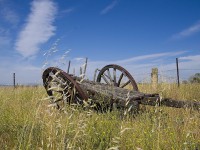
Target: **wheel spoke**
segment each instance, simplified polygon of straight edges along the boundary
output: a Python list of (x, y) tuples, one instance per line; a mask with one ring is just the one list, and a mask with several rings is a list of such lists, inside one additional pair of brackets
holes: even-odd
[(103, 75), (110, 80), (110, 77), (106, 74), (104, 73)]
[(128, 81), (122, 85), (121, 84), (120, 88), (124, 88), (126, 86), (130, 83), (132, 82), (130, 80)]
[(110, 69), (107, 69), (108, 77), (109, 78), (111, 83), (113, 82), (110, 71), (108, 70)]
[(118, 81), (117, 86), (119, 87), (124, 74), (122, 72), (121, 74)]
[(113, 68), (113, 80), (115, 86), (116, 84), (116, 68)]
[(69, 90), (69, 86), (67, 85), (66, 85), (63, 90), (63, 91), (67, 90), (68, 91)]
[(53, 102), (56, 103), (62, 101), (64, 99), (58, 99)]
[(75, 88), (74, 85), (70, 92), (70, 97), (71, 95), (70, 99), (70, 102), (68, 103), (73, 103), (75, 95)]
[(82, 104), (83, 103), (81, 99), (76, 95), (75, 100), (79, 103), (77, 104)]
[(102, 77), (107, 84), (110, 84), (106, 78), (104, 73), (102, 76)]

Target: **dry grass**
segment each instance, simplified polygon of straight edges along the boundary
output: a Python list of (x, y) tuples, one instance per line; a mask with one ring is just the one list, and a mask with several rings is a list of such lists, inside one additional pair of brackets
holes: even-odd
[[(123, 116), (120, 111), (116, 111), (100, 114), (96, 113), (95, 111), (89, 110), (86, 111), (77, 106), (66, 106), (66, 112), (61, 112), (47, 107), (48, 101), (44, 100), (47, 95), (42, 87), (23, 87), (15, 89), (11, 88), (4, 88), (0, 87), (0, 149), (85, 149), (134, 149), (138, 150), (161, 149), (200, 149), (200, 114), (199, 112), (187, 109), (180, 109), (161, 107), (142, 106), (140, 114), (133, 116)], [(153, 90), (150, 85), (144, 84), (139, 86), (140, 91), (150, 93), (158, 92), (164, 97), (169, 97), (177, 99), (187, 99), (200, 101), (200, 85), (181, 85), (180, 89), (173, 84), (165, 84), (159, 85), (159, 90)]]

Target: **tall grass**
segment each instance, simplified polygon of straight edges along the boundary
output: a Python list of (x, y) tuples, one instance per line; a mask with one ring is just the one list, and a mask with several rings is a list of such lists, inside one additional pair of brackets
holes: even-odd
[[(20, 87), (14, 90), (13, 88), (6, 88), (0, 87), (0, 149), (84, 149), (120, 149), (124, 150), (129, 149), (143, 150), (156, 149), (156, 150), (163, 149), (200, 149), (200, 112), (187, 109), (181, 109), (162, 107), (141, 106), (141, 111), (136, 116), (129, 115), (123, 116), (123, 112), (117, 111), (102, 113), (98, 113), (92, 110), (84, 110), (77, 106), (66, 106), (66, 111), (62, 112), (48, 107), (48, 101), (44, 99), (47, 95), (43, 87)], [(170, 84), (161, 84), (157, 90), (153, 90), (149, 84), (141, 84), (139, 87), (140, 91), (150, 93), (159, 93), (164, 97), (170, 97), (176, 99), (186, 100), (187, 99), (200, 101), (200, 85), (182, 85), (178, 89), (176, 85)]]

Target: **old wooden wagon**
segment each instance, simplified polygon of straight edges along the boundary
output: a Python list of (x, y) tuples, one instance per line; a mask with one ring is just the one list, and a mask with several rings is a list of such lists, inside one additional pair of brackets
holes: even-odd
[(191, 101), (189, 100), (185, 101), (181, 100), (176, 100), (168, 98), (162, 98), (157, 94), (150, 94), (139, 92), (138, 87), (134, 79), (128, 71), (119, 65), (112, 64), (106, 66), (101, 69), (96, 78), (97, 69), (95, 72), (94, 81), (91, 81), (84, 78), (85, 74), (79, 77), (75, 76), (55, 67), (48, 68), (44, 71), (42, 76), (43, 80), (43, 84), (46, 90), (52, 104), (55, 104), (58, 109), (62, 109), (66, 104), (74, 104), (83, 105), (86, 103), (90, 105), (96, 104), (95, 109), (99, 110), (106, 109), (112, 110), (113, 108), (117, 108), (121, 109), (126, 108), (133, 110), (138, 110), (140, 104), (147, 105), (156, 106), (163, 106), (179, 108), (187, 107), (188, 108), (193, 108), (200, 111), (200, 102)]

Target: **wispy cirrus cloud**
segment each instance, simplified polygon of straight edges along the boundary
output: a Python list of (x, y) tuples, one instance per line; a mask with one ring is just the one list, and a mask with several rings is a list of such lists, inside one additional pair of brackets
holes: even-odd
[(177, 56), (185, 53), (188, 51), (178, 51), (176, 52), (171, 52), (159, 53), (146, 55), (138, 56), (122, 60), (117, 61), (116, 63), (122, 64), (135, 62), (145, 60), (154, 59), (164, 57), (168, 57)]
[(56, 16), (57, 11), (57, 7), (55, 3), (51, 0), (34, 0), (31, 5), (31, 12), (28, 17), (25, 25), (18, 37), (15, 44), (15, 48), (19, 53), (25, 57), (28, 57), (36, 54), (39, 50), (39, 46), (44, 43), (48, 41), (55, 33), (56, 28), (53, 24), (54, 21)]
[[(112, 61), (90, 61), (90, 63), (94, 64), (95, 67), (100, 66), (108, 64), (118, 64), (123, 66), (124, 65), (130, 65), (135, 63), (136, 64), (141, 64), (141, 61), (145, 63), (145, 62), (149, 61), (153, 62), (157, 62), (155, 60), (165, 59), (163, 58), (167, 57), (171, 57), (180, 56), (183, 54), (187, 53), (187, 51), (175, 51), (177, 52), (172, 52), (158, 53), (145, 55), (137, 56), (125, 59), (118, 60)], [(73, 59), (74, 61), (78, 61), (86, 59), (81, 57), (80, 58), (78, 57)], [(185, 57), (180, 57), (183, 58)]]
[[(174, 81), (176, 81), (176, 68), (175, 57), (179, 57), (180, 61), (179, 60), (180, 75), (181, 79), (188, 79), (189, 77), (197, 72), (197, 70), (191, 70), (194, 69), (198, 69), (200, 65), (200, 55), (193, 55), (187, 56), (185, 51), (178, 51), (176, 52), (148, 54), (120, 60), (106, 61), (100, 60), (98, 61), (89, 59), (88, 62), (87, 72), (86, 73), (88, 78), (91, 80), (93, 79), (95, 69), (98, 68), (100, 69), (106, 65), (111, 64), (117, 64), (122, 66), (128, 70), (133, 76), (137, 82), (150, 80), (151, 68), (157, 67), (162, 75), (163, 80), (173, 77)], [(15, 72), (17, 76), (17, 83), (21, 84), (36, 83), (42, 83), (41, 76), (42, 68), (40, 67), (34, 66), (28, 62), (21, 60), (21, 57), (15, 57), (15, 59), (8, 57), (0, 56), (0, 71), (2, 75), (0, 79), (0, 84), (12, 84), (12, 73)], [(81, 57), (78, 58), (71, 59), (71, 65), (70, 73), (72, 73), (75, 67), (76, 74), (78, 77), (80, 68), (85, 63), (85, 59)], [(66, 65), (68, 65), (68, 61), (64, 65), (62, 62), (58, 63), (61, 56), (56, 58), (52, 57), (51, 59), (50, 66), (56, 66), (66, 71)], [(192, 69), (188, 72), (180, 69)], [(166, 59), (167, 57), (174, 58), (170, 60), (170, 61)], [(155, 60), (159, 60), (162, 59), (162, 61), (155, 62)], [(71, 58), (68, 57), (64, 59), (67, 60)], [(168, 72), (167, 70), (172, 70), (172, 72)]]
[(192, 61), (190, 60), (195, 61), (200, 61), (200, 55), (193, 55), (189, 56), (183, 57), (178, 58), (182, 60), (187, 60)]
[[(176, 65), (175, 63), (175, 59), (176, 57), (180, 57), (186, 54), (188, 52), (186, 51), (176, 51), (174, 52), (167, 52), (150, 54), (137, 56), (125, 59), (109, 61), (105, 61), (101, 60), (98, 61), (89, 59), (88, 63), (87, 72), (88, 78), (92, 79), (96, 68), (100, 69), (106, 65), (111, 64), (117, 64), (124, 67), (125, 68), (133, 75), (135, 76), (137, 73), (137, 81), (141, 80), (143, 76), (151, 73), (151, 69), (155, 67), (160, 68), (160, 69), (163, 68), (162, 70), (166, 70), (165, 66), (168, 66), (168, 68), (167, 69), (174, 69)], [(76, 69), (76, 73), (78, 69), (78, 73), (79, 72), (81, 64), (85, 63), (84, 62), (84, 59), (80, 58), (74, 58), (71, 63), (71, 67)], [(168, 64), (171, 64), (173, 61), (173, 65), (171, 65), (169, 67)], [(168, 59), (169, 57), (170, 59), (170, 60)], [(149, 74), (148, 77), (150, 77)]]
[(200, 21), (197, 22), (197, 23), (189, 27), (178, 33), (174, 35), (173, 35), (171, 39), (180, 39), (188, 37), (193, 35), (199, 32), (200, 32)]
[[(199, 71), (200, 61), (200, 55), (195, 55), (187, 56), (187, 51), (177, 51), (175, 52), (157, 53), (153, 54), (143, 55), (125, 59), (121, 60), (109, 61), (95, 61), (89, 60), (87, 70), (87, 74), (90, 79), (92, 80), (95, 69), (98, 68), (100, 69), (106, 65), (111, 64), (117, 64), (124, 67), (126, 69), (131, 73), (137, 82), (143, 81), (145, 80), (150, 81), (151, 73), (152, 68), (158, 68), (159, 72), (159, 76), (160, 80), (170, 82), (176, 82), (176, 63), (175, 58), (179, 56), (180, 62), (179, 60), (180, 78), (182, 80), (187, 80), (191, 75), (195, 74), (195, 72)], [(78, 66), (77, 64), (76, 70), (78, 70), (80, 65)], [(189, 69), (187, 71), (183, 70), (185, 69)]]
[(104, 8), (100, 13), (102, 15), (106, 14), (110, 11), (117, 5), (118, 1), (117, 0), (113, 0), (112, 3), (111, 3)]

